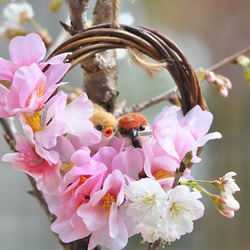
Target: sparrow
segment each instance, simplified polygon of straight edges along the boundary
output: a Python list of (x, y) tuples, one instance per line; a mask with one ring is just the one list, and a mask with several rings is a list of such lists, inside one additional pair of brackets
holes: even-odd
[(94, 147), (96, 151), (99, 147), (106, 145), (108, 145), (110, 141), (113, 137), (115, 134), (117, 126), (117, 120), (114, 116), (114, 115), (106, 111), (104, 108), (97, 104), (93, 104), (94, 108), (92, 116), (91, 115), (90, 120), (93, 124), (96, 130), (100, 131), (101, 133), (101, 141)]
[(118, 127), (117, 129), (119, 138), (120, 137), (124, 137), (129, 138), (133, 146), (137, 148), (141, 148), (142, 138), (142, 136), (151, 134), (150, 129), (150, 127), (145, 117), (138, 113), (131, 113), (123, 116), (119, 119), (118, 123)]

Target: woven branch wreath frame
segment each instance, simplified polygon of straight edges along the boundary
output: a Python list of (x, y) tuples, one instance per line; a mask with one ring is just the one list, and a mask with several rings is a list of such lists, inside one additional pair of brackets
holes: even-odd
[(111, 49), (124, 48), (124, 49), (129, 48), (136, 49), (154, 60), (158, 62), (166, 62), (166, 68), (169, 72), (178, 88), (180, 95), (180, 101), (182, 110), (184, 115), (195, 106), (198, 105), (204, 110), (208, 110), (196, 74), (189, 61), (180, 49), (171, 39), (159, 32), (152, 29), (140, 26), (134, 26), (122, 25), (118, 28), (112, 28), (112, 24), (103, 24), (94, 26), (79, 33), (60, 45), (50, 56), (51, 57), (62, 53), (71, 52), (71, 54), (66, 58), (66, 62), (71, 63), (71, 69), (87, 58), (103, 51)]
[[(181, 50), (171, 39), (159, 32), (149, 28), (138, 26), (134, 26), (120, 25), (119, 28), (113, 28), (113, 24), (103, 24), (99, 25), (96, 25), (77, 34), (72, 37), (59, 46), (50, 56), (51, 57), (64, 53), (71, 53), (66, 57), (65, 61), (71, 64), (70, 70), (83, 61), (101, 52), (112, 49), (124, 48), (125, 49), (135, 49), (159, 63), (164, 63), (166, 69), (172, 77), (179, 91), (179, 98), (182, 110), (184, 115), (195, 106), (198, 105), (204, 110), (208, 110), (200, 85), (195, 72), (188, 60)], [(177, 185), (186, 167), (191, 168), (192, 162), (187, 165), (180, 165), (180, 168), (176, 170), (173, 187)], [(150, 243), (148, 249), (158, 249), (160, 242), (156, 241), (155, 243)], [(197, 154), (199, 154), (202, 148), (199, 148)], [(81, 245), (81, 240), (79, 241)]]

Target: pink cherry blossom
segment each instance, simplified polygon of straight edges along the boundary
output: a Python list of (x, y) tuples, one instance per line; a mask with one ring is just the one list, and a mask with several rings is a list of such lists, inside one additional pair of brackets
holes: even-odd
[(93, 112), (93, 105), (91, 101), (87, 97), (86, 93), (82, 93), (79, 97), (65, 107), (65, 111), (67, 116), (66, 119), (69, 122), (65, 131), (71, 135), (71, 140), (75, 148), (79, 149), (83, 146), (88, 146), (96, 144), (101, 141), (101, 133), (95, 129), (93, 123), (89, 119)]
[(48, 194), (56, 194), (58, 190), (58, 186), (60, 182), (61, 178), (59, 171), (60, 167), (60, 163), (50, 165), (47, 161), (37, 154), (35, 150), (34, 145), (30, 142), (24, 137), (18, 134), (16, 136), (17, 141), (16, 146), (17, 153), (13, 153), (5, 154), (1, 160), (6, 161), (13, 163), (14, 169), (25, 172), (36, 179), (39, 184), (38, 189)]
[(0, 117), (7, 117), (15, 115), (18, 113), (31, 112), (41, 108), (59, 86), (65, 84), (64, 82), (60, 82), (63, 77), (71, 65), (63, 62), (67, 54), (64, 54), (51, 58), (47, 62), (39, 63), (44, 58), (46, 51), (45, 45), (40, 37), (36, 34), (31, 33), (24, 37), (18, 36), (11, 40), (9, 47), (10, 56), (12, 60), (11, 62), (0, 57), (0, 80), (7, 80), (12, 82), (10, 89), (0, 84)]
[(155, 119), (153, 129), (153, 133), (160, 146), (170, 155), (182, 161), (184, 157), (190, 150), (193, 154), (192, 162), (198, 162), (201, 160), (197, 155), (197, 149), (205, 144), (209, 140), (219, 138), (221, 138), (221, 134), (217, 132), (206, 134), (211, 126), (212, 120), (212, 115), (210, 112), (201, 110), (200, 106), (197, 105), (192, 109), (184, 116), (183, 116), (179, 107), (173, 106), (169, 107), (165, 107)]
[(14, 76), (17, 69), (23, 66), (29, 66), (34, 63), (38, 65), (42, 71), (47, 64), (54, 65), (59, 65), (64, 64), (66, 72), (71, 64), (65, 64), (63, 62), (67, 54), (63, 54), (55, 57), (51, 59), (44, 63), (40, 61), (44, 59), (46, 52), (46, 48), (44, 43), (39, 35), (35, 33), (30, 33), (25, 36), (18, 36), (14, 38), (10, 41), (9, 48), (9, 52), (11, 61), (0, 58), (0, 79), (5, 80), (12, 81)]
[(93, 194), (101, 189), (106, 171), (106, 167), (103, 163), (99, 163), (90, 158), (90, 149), (84, 147), (73, 154), (71, 160), (75, 166), (67, 173), (65, 174), (59, 187), (59, 200), (47, 199), (49, 207), (58, 218), (53, 223), (51, 227), (53, 231), (59, 234), (60, 239), (64, 242), (70, 242), (87, 236), (92, 232), (86, 227), (85, 218), (78, 215), (78, 211), (79, 207), (88, 204)]
[(112, 166), (114, 158), (118, 153), (113, 147), (108, 146), (104, 146), (100, 148), (97, 153), (92, 156), (93, 160), (104, 163), (107, 168), (107, 173), (111, 173), (113, 171), (113, 167)]
[(54, 148), (56, 145), (58, 136), (62, 136), (66, 131), (67, 121), (62, 119), (65, 105), (66, 105), (67, 95), (61, 91), (51, 98), (45, 105), (41, 112), (39, 111), (34, 112), (30, 113), (20, 114), (19, 119), (22, 125), (25, 136), (32, 142), (35, 147), (36, 152), (43, 158), (47, 160), (51, 164), (56, 164), (59, 160), (59, 155)]
[[(157, 180), (161, 185), (164, 190), (168, 190), (172, 188), (173, 183), (175, 176), (176, 169), (179, 168), (180, 164), (178, 160), (174, 157), (171, 156), (165, 152), (163, 149), (156, 144), (143, 143), (142, 147), (145, 158), (144, 165), (144, 172), (147, 177)], [(183, 174), (183, 175), (180, 180), (186, 180), (191, 178), (190, 173), (190, 169), (187, 168)]]
[(108, 175), (103, 184), (102, 189), (96, 192), (90, 197), (90, 201), (86, 204), (81, 205), (78, 210), (78, 215), (82, 217), (87, 227), (92, 233), (91, 235), (88, 249), (93, 249), (97, 245), (101, 245), (106, 247), (112, 250), (116, 250), (121, 249), (126, 246), (128, 238), (127, 228), (123, 219), (119, 212), (119, 207), (124, 201), (124, 178), (121, 172), (117, 169)]
[(30, 66), (24, 66), (17, 69), (12, 81), (11, 89), (9, 90), (2, 85), (0, 85), (0, 94), (1, 100), (0, 107), (0, 117), (6, 117), (15, 115), (19, 113), (23, 113), (32, 112), (39, 109), (43, 107), (44, 104), (58, 87), (64, 83), (57, 84), (60, 79), (65, 72), (66, 68), (62, 69), (58, 68), (58, 70), (62, 70), (59, 74), (55, 72), (57, 71), (52, 72), (51, 70), (44, 74), (39, 67), (35, 64), (31, 64)]
[(113, 170), (115, 169), (119, 169), (122, 173), (132, 179), (138, 179), (140, 173), (143, 169), (144, 156), (141, 149), (139, 148), (135, 148), (131, 146), (128, 146), (124, 151), (120, 152), (115, 156), (113, 160), (112, 165)]

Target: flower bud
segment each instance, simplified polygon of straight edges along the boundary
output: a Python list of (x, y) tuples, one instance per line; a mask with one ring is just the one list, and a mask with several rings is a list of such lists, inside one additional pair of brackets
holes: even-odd
[(211, 198), (217, 210), (223, 215), (229, 218), (235, 217), (234, 216), (234, 212), (238, 210), (239, 210), (240, 206), (238, 202), (231, 193), (227, 192), (223, 192), (222, 191), (221, 196), (217, 195), (213, 195)]

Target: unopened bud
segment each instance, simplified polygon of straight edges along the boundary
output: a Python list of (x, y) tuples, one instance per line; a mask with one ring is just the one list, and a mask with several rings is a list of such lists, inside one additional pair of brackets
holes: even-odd
[(52, 0), (54, 1), (50, 2), (49, 7), (49, 11), (53, 12), (57, 12), (60, 8), (62, 6), (62, 2), (64, 1), (60, 0)]
[(193, 155), (192, 151), (188, 151), (190, 152), (187, 152), (182, 161), (185, 165), (188, 165), (191, 161), (193, 157)]
[(201, 82), (205, 80), (205, 70), (203, 68), (199, 68), (196, 70), (196, 74), (199, 82)]
[(235, 200), (235, 199), (231, 193), (227, 192), (224, 192), (220, 195), (222, 196), (214, 195), (211, 198), (217, 210), (223, 215), (229, 218), (235, 217), (234, 216), (234, 212), (238, 210), (239, 210), (240, 206), (237, 200)]
[(250, 65), (250, 58), (243, 55), (239, 56), (236, 60), (236, 62), (244, 67), (249, 67)]

